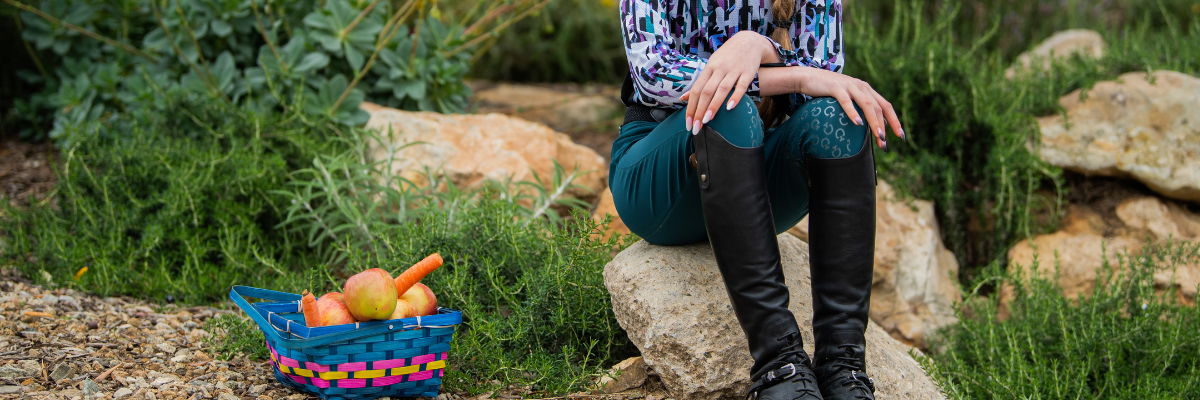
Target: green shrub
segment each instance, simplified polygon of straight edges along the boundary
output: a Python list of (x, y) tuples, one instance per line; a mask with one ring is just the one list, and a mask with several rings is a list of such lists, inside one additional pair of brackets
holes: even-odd
[(476, 56), (478, 60), (472, 66), (471, 76), (480, 79), (535, 82), (598, 82), (619, 83), (628, 70), (616, 0), (554, 0), (539, 14), (515, 24), (504, 34), (493, 41), (490, 46)]
[(1200, 397), (1200, 338), (1194, 333), (1200, 330), (1200, 309), (1178, 303), (1174, 289), (1156, 294), (1155, 273), (1169, 274), (1177, 268), (1200, 262), (1200, 243), (1149, 245), (1141, 255), (1120, 257), (1112, 266), (1106, 259), (1094, 289), (1078, 300), (1067, 299), (1055, 283), (1043, 278), (1027, 278), (993, 269), (979, 282), (1013, 284), (1013, 298), (1009, 303), (1010, 317), (1004, 321), (997, 320), (999, 295), (993, 295), (959, 311), (960, 322), (942, 331), (932, 347), (945, 349), (921, 362), (951, 398), (970, 399), (1063, 399), (1067, 398), (1172, 399)]

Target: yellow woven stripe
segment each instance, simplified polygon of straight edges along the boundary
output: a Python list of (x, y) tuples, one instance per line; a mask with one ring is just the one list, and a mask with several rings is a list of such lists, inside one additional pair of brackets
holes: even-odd
[(445, 361), (443, 360), (437, 360), (439, 361), (435, 361), (427, 363), (425, 369), (428, 370), (440, 369), (445, 368)]
[(409, 366), (391, 369), (391, 375), (395, 376), (400, 375), (410, 374), (411, 373), (418, 372), (420, 367), (419, 365), (413, 365)]
[(285, 365), (279, 364), (279, 368), (281, 372), (286, 373), (290, 373), (290, 369), (289, 367)]
[(297, 375), (305, 377), (312, 377), (314, 376), (313, 371), (306, 369), (296, 368), (292, 368), (293, 372)]
[(358, 371), (353, 374), (354, 378), (377, 378), (382, 377), (386, 375), (387, 370), (367, 370), (363, 371)]
[(348, 378), (348, 373), (343, 371), (331, 371), (327, 372), (320, 372), (320, 378), (324, 380), (331, 380), (344, 379)]

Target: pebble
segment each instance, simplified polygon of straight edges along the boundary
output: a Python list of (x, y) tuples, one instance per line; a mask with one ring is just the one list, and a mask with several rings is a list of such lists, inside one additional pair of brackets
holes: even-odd
[[(265, 392), (268, 387), (269, 386), (265, 384), (253, 385), (249, 390), (249, 394), (254, 395), (252, 396), (257, 396), (262, 393)], [(442, 398), (438, 400), (443, 400)]]
[(75, 375), (75, 369), (66, 363), (60, 363), (50, 374), (50, 379), (56, 382), (69, 377)]
[(13, 385), (9, 385), (5, 386), (0, 386), (0, 394), (16, 394), (21, 393), (27, 390), (27, 386)]
[(0, 367), (0, 378), (8, 379), (12, 379), (14, 380), (20, 378), (28, 377), (33, 375), (28, 374), (24, 369), (16, 367), (8, 366)]
[(155, 347), (164, 352), (169, 354), (173, 354), (176, 352), (177, 348), (173, 345), (167, 342), (163, 342), (156, 345)]
[(175, 379), (168, 377), (160, 377), (151, 382), (150, 386), (157, 388), (175, 381)]
[(223, 392), (216, 398), (219, 400), (238, 400), (240, 399), (236, 396), (232, 394), (227, 392)]
[(98, 394), (102, 392), (102, 388), (94, 381), (91, 379), (86, 379), (81, 386), (81, 388), (85, 396), (90, 396)]
[(59, 300), (57, 296), (51, 294), (47, 294), (42, 297), (42, 303), (48, 305), (53, 305), (57, 304)]
[(113, 399), (121, 399), (129, 396), (133, 394), (133, 391), (128, 388), (122, 387), (115, 392), (113, 396)]

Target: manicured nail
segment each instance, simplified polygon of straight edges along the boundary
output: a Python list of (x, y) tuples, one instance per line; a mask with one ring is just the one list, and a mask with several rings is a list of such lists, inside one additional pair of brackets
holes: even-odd
[(736, 106), (737, 102), (736, 102), (732, 100), (727, 103), (727, 110), (731, 110)]
[(883, 141), (882, 149), (887, 153), (888, 151), (888, 146), (886, 141)]
[(693, 135), (697, 135), (700, 131), (701, 127), (701, 122), (699, 121), (695, 121), (692, 130)]
[(685, 128), (687, 127), (691, 127), (692, 125), (692, 121), (693, 121), (692, 117), (688, 116), (687, 118), (686, 116)]
[(905, 133), (903, 129), (900, 129), (900, 135), (901, 139), (905, 141), (907, 140), (906, 137)]
[(876, 130), (876, 135), (881, 138), (881, 139), (885, 137), (884, 131), (882, 127), (877, 127)]
[(703, 124), (707, 124), (711, 119), (713, 114), (712, 110), (707, 110), (704, 117), (702, 121)]
[(860, 117), (856, 117), (855, 121), (856, 125), (860, 125), (860, 127), (863, 123), (862, 124), (862, 119)]

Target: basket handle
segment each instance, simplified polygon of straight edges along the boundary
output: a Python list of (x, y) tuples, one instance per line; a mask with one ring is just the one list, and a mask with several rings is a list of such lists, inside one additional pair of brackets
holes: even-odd
[(394, 331), (408, 329), (413, 327), (400, 324), (382, 324), (371, 327), (358, 328), (353, 330), (300, 339), (285, 337), (278, 334), (278, 330), (243, 297), (251, 297), (275, 301), (296, 301), (301, 299), (301, 295), (243, 286), (233, 286), (228, 297), (256, 322), (264, 333), (272, 335), (283, 348), (298, 349), (315, 347), (337, 342), (347, 341)]
[(229, 298), (256, 322), (264, 333), (272, 335), (277, 339), (285, 339), (278, 334), (271, 323), (259, 313), (256, 308), (247, 301), (243, 296), (257, 298), (274, 301), (295, 301), (300, 300), (302, 296), (289, 293), (256, 288), (244, 286), (236, 285), (230, 290)]

